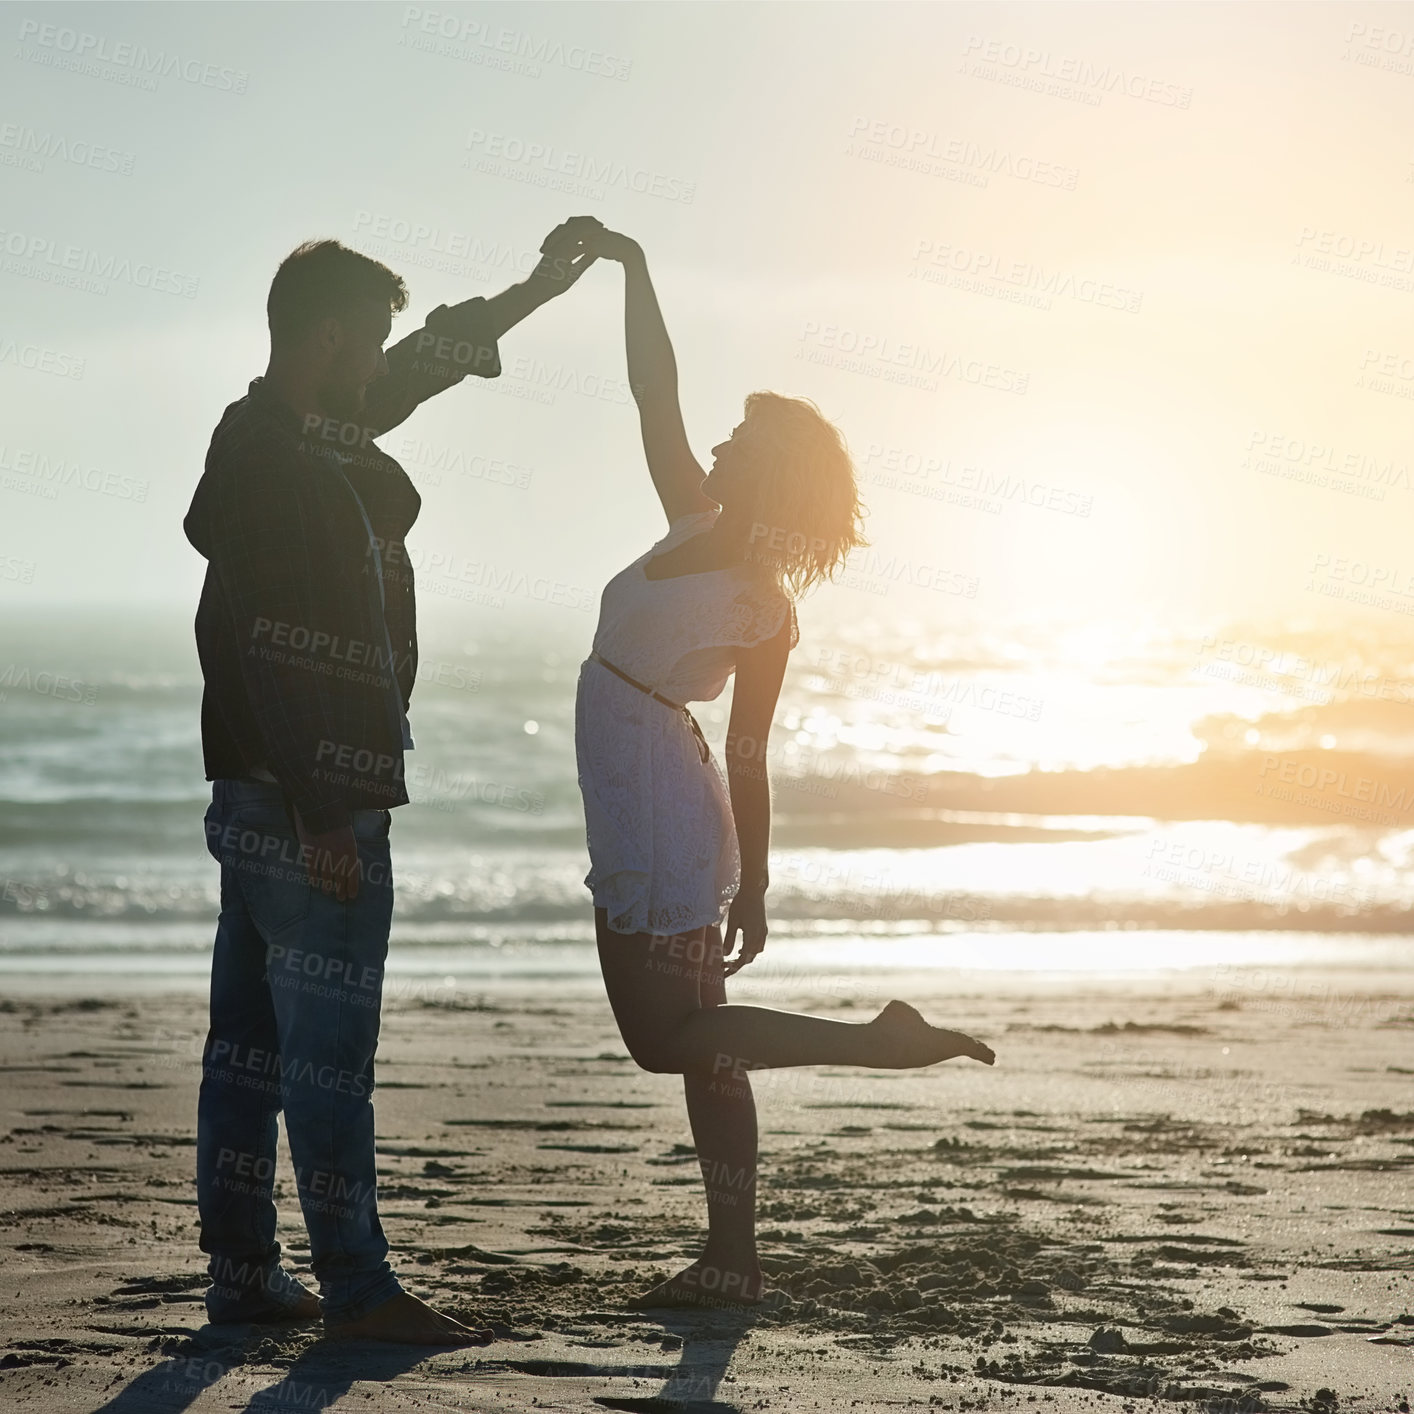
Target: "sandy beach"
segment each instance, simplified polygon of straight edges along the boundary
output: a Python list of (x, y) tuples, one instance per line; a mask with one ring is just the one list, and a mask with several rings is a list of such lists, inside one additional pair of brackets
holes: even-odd
[[(699, 1178), (676, 1083), (629, 1062), (602, 997), (587, 980), (441, 990), (395, 985), (385, 1011), (376, 1096), (382, 1217), (407, 1286), (497, 1333), (490, 1346), (448, 1352), (330, 1347), (316, 1328), (205, 1328), (192, 1173), (203, 998), (188, 991), (105, 987), (106, 996), (19, 994), (2, 1004), (0, 1055), (4, 1073), (0, 1405), (7, 1409), (157, 1414), (188, 1409), (729, 1410), (1144, 1408), (1157, 1399), (1217, 1410), (1407, 1411), (1414, 1351), (1414, 985), (1390, 972), (1275, 974), (1251, 970), (1179, 974), (1128, 984), (933, 974), (869, 981), (846, 1006), (837, 987), (743, 979), (737, 997), (861, 1018), (891, 989), (993, 1043), (996, 1070), (959, 1062), (922, 1072), (773, 1072), (754, 1076), (762, 1125), (761, 1249), (779, 1296), (766, 1310), (639, 1313), (624, 1301), (695, 1254), (704, 1223)], [(286, 1259), (299, 1272), (308, 1252), (286, 1167), (279, 1190)]]

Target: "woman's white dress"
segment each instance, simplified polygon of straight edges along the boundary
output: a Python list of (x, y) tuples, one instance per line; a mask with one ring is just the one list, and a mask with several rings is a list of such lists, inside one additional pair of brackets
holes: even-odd
[[(726, 776), (715, 755), (703, 762), (696, 737), (682, 713), (642, 692), (591, 658), (581, 666), (576, 697), (576, 749), (591, 867), (585, 881), (614, 932), (670, 935), (721, 922), (739, 886), (740, 862)], [(737, 650), (772, 640), (789, 617), (791, 647), (799, 640), (791, 599), (768, 568), (746, 563), (698, 573), (651, 580), (644, 571), (648, 560), (711, 528), (720, 512), (715, 509), (678, 518), (660, 541), (606, 584), (592, 648), (622, 671), (676, 703), (706, 702), (719, 696), (735, 668)]]

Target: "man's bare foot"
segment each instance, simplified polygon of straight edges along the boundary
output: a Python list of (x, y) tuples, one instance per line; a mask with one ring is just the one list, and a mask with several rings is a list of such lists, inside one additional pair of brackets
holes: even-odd
[(672, 1277), (625, 1303), (632, 1309), (687, 1308), (726, 1308), (758, 1305), (765, 1295), (764, 1279), (759, 1266), (752, 1262), (723, 1264), (709, 1261), (705, 1256)]
[(306, 1323), (318, 1320), (321, 1316), (321, 1307), (319, 1299), (315, 1294), (301, 1285), (302, 1295), (294, 1305), (283, 1311), (260, 1319), (256, 1324), (299, 1323)]
[(964, 1033), (931, 1026), (915, 1008), (899, 1000), (893, 1000), (867, 1025), (877, 1032), (878, 1058), (872, 1063), (881, 1068), (914, 1068), (935, 1064), (955, 1057), (966, 1056), (991, 1066), (995, 1060), (995, 1054), (989, 1047)]
[(292, 1304), (278, 1304), (273, 1298), (253, 1313), (212, 1317), (213, 1324), (258, 1325), (304, 1324), (319, 1320), (323, 1314), (319, 1298), (287, 1273), (280, 1271), (278, 1285), (281, 1296), (285, 1297), (297, 1291), (298, 1295)]
[(489, 1343), (495, 1334), (488, 1329), (473, 1329), (436, 1310), (410, 1293), (400, 1292), (354, 1321), (326, 1325), (326, 1333), (330, 1339), (346, 1340), (354, 1339), (437, 1346), (457, 1346)]

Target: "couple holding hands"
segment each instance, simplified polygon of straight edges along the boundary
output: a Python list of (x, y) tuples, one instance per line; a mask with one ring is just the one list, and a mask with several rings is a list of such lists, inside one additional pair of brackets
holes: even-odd
[[(991, 1065), (993, 1051), (965, 1034), (932, 1026), (901, 1000), (861, 1024), (726, 1002), (725, 981), (765, 947), (770, 817), (768, 738), (789, 653), (798, 640), (794, 598), (835, 573), (862, 538), (855, 473), (842, 436), (811, 401), (763, 391), (746, 396), (742, 418), (703, 467), (690, 448), (681, 417), (675, 359), (641, 246), (590, 217), (571, 218), (548, 236), (533, 274), (499, 294), (433, 310), (420, 330), (385, 351), (393, 316), (407, 306), (405, 283), (383, 264), (330, 240), (302, 244), (280, 265), (269, 291), (270, 364), (219, 422), (183, 529), (208, 563), (195, 626), (202, 671), (207, 848), (221, 865), (221, 894), (198, 1113), (197, 1187), (211, 1321), (323, 1320), (331, 1336), (440, 1345), (479, 1343), (490, 1335), (433, 1309), (400, 1287), (378, 1217), (371, 1089), (393, 897), (389, 836), (392, 808), (407, 803), (402, 754), (414, 746), (407, 711), (418, 663), (413, 577), (404, 542), (422, 503), (403, 469), (372, 440), (465, 376), (499, 376), (499, 338), (600, 260), (624, 267), (627, 362), (650, 478), (668, 523), (665, 536), (609, 581), (576, 692), (575, 733), (599, 956), (609, 1001), (628, 1052), (647, 1071), (680, 1075), (706, 1195), (709, 1234), (699, 1259), (636, 1299), (640, 1307), (759, 1302), (765, 1293), (755, 1245), (756, 1120), (750, 1070), (823, 1064), (910, 1069), (964, 1055)], [(282, 1267), (273, 1195), (278, 1115), (283, 1112), (319, 1297)], [(723, 763), (717, 760), (686, 704), (715, 699), (736, 674)]]

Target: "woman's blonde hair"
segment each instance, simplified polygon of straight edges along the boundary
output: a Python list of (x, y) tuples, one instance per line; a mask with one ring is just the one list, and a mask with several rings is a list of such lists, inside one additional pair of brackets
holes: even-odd
[(812, 400), (756, 390), (745, 398), (743, 432), (753, 470), (754, 497), (750, 551), (752, 560), (769, 565), (796, 596), (820, 581), (834, 578), (852, 548), (868, 543), (862, 533), (863, 508), (858, 495), (854, 465), (844, 438)]

